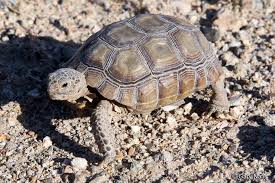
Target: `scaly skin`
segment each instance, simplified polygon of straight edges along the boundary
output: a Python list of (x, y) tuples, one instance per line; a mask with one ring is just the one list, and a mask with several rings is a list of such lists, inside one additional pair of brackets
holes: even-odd
[(229, 111), (230, 103), (227, 97), (227, 95), (226, 91), (224, 87), (224, 80), (225, 78), (223, 73), (221, 73), (221, 74), (217, 80), (212, 84), (212, 88), (214, 92), (213, 99), (212, 97), (212, 102), (209, 113), (207, 114), (207, 118), (208, 117), (213, 113), (217, 111), (221, 112), (225, 112)]
[(102, 163), (100, 164), (107, 164), (114, 160), (116, 155), (115, 146), (115, 136), (113, 128), (111, 124), (111, 118), (110, 114), (112, 106), (110, 102), (106, 100), (101, 100), (98, 104), (95, 110), (94, 115), (94, 123), (93, 125), (96, 139), (96, 143), (98, 144), (100, 152), (104, 155), (104, 158)]

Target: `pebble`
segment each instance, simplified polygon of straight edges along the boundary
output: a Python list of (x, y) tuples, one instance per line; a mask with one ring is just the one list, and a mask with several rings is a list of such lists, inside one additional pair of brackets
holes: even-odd
[(229, 123), (225, 120), (223, 120), (219, 125), (219, 129), (224, 129), (222, 128), (228, 127)]
[(166, 121), (170, 128), (174, 128), (177, 124), (176, 119), (174, 116), (171, 115), (167, 116), (167, 117)]
[(64, 173), (68, 174), (73, 173), (74, 173), (73, 168), (72, 167), (68, 165), (68, 167), (67, 165), (64, 169)]
[(50, 138), (50, 137), (47, 136), (43, 138), (43, 147), (46, 148), (50, 148), (48, 147), (52, 146), (52, 142)]
[(266, 116), (264, 120), (265, 124), (266, 125), (271, 127), (275, 127), (275, 115), (270, 114)]
[(183, 115), (184, 113), (184, 109), (183, 108), (179, 108), (175, 110), (175, 113), (178, 115)]
[(190, 113), (192, 109), (192, 103), (191, 102), (187, 103), (186, 106), (185, 104), (183, 108), (184, 110), (184, 115), (190, 114)]
[(135, 152), (135, 146), (134, 148), (133, 146), (129, 148), (128, 153), (129, 156), (133, 156)]
[(71, 163), (72, 167), (79, 170), (86, 170), (86, 169), (88, 165), (88, 163), (86, 159), (77, 157), (75, 158), (71, 161)]
[(245, 46), (249, 46), (251, 43), (251, 38), (248, 34), (247, 31), (241, 30), (239, 33), (241, 41), (242, 41)]
[(115, 159), (119, 161), (122, 161), (120, 160), (124, 159), (124, 154), (120, 151), (116, 154), (116, 158)]
[(4, 134), (0, 134), (0, 147), (2, 148), (6, 145), (8, 138), (8, 136)]
[(130, 127), (132, 132), (135, 133), (135, 134), (140, 133), (141, 129), (141, 127), (136, 125), (133, 125)]
[(171, 162), (173, 160), (173, 156), (170, 152), (166, 151), (163, 151), (162, 154), (161, 159), (162, 157), (162, 161), (163, 160), (167, 163)]
[(236, 106), (238, 107), (234, 107), (230, 109), (230, 115), (231, 115), (236, 118), (242, 117), (241, 116), (244, 112), (244, 107), (242, 106)]
[(200, 118), (197, 113), (193, 113), (192, 112), (191, 117), (193, 120), (198, 120)]
[(247, 167), (249, 163), (247, 162), (249, 161), (245, 160), (241, 163), (246, 167)]

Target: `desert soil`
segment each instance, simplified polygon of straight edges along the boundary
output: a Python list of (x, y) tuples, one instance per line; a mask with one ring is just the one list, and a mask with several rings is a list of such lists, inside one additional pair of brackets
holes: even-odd
[[(275, 5), (274, 0), (183, 0), (132, 0), (128, 1), (80, 0), (33, 0), (0, 0), (0, 172), (0, 183), (15, 182), (140, 182), (158, 182), (162, 183), (179, 182), (275, 182), (275, 76), (274, 56), (275, 44)], [(92, 123), (91, 112), (95, 106), (88, 106), (82, 110), (75, 109), (63, 102), (51, 101), (46, 93), (47, 75), (71, 57), (76, 50), (86, 39), (106, 25), (140, 13), (160, 13), (185, 18), (199, 27), (216, 50), (226, 75), (225, 84), (228, 94), (240, 96), (228, 113), (215, 114), (207, 118), (204, 114), (207, 108), (212, 90), (208, 89), (196, 93), (186, 99), (184, 104), (174, 111), (168, 112), (158, 109), (146, 117), (132, 114), (122, 107), (113, 106), (113, 123), (118, 149), (116, 161), (102, 169), (98, 167), (101, 157), (92, 132)]]

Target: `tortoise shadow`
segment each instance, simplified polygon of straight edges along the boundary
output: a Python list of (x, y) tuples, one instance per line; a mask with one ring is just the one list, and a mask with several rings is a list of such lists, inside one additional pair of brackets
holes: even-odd
[(62, 42), (49, 37), (40, 37), (28, 36), (24, 37), (10, 37), (9, 41), (0, 43), (0, 107), (12, 101), (19, 102), (22, 112), (18, 119), (25, 129), (35, 132), (39, 140), (49, 135), (55, 146), (68, 152), (73, 154), (75, 156), (84, 158), (93, 163), (97, 163), (101, 160), (98, 154), (94, 153), (87, 147), (81, 145), (67, 136), (57, 131), (55, 126), (52, 122), (53, 119), (70, 119), (83, 116), (89, 116), (90, 114), (86, 111), (81, 112), (73, 110), (62, 102), (51, 101), (48, 97), (46, 87), (48, 74), (58, 68), (58, 65), (68, 60), (80, 45), (72, 42)]

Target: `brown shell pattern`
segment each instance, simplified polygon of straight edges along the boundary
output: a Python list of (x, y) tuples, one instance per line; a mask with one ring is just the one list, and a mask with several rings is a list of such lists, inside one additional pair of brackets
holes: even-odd
[(143, 14), (107, 26), (87, 40), (72, 61), (71, 65), (78, 70), (85, 73), (88, 85), (97, 89), (102, 96), (108, 99), (113, 100), (132, 108), (138, 112), (149, 112), (161, 106), (169, 105), (184, 99), (195, 91), (206, 87), (218, 78), (221, 72), (221, 68), (216, 56), (209, 43), (199, 29), (184, 20), (169, 16), (152, 14)]

